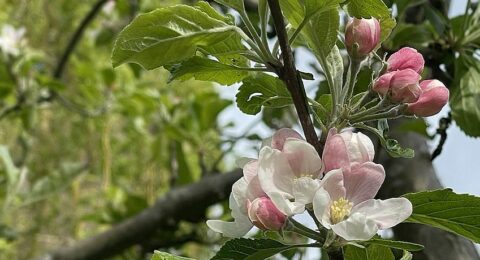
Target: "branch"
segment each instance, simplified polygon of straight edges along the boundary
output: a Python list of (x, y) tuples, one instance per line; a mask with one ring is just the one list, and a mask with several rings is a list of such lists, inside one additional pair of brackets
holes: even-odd
[(84, 32), (87, 27), (94, 19), (100, 11), (104, 4), (105, 4), (110, 0), (98, 0), (87, 14), (83, 19), (80, 24), (77, 28), (69, 42), (55, 69), (53, 76), (57, 79), (61, 78), (63, 74), (65, 66), (67, 63), (72, 53), (78, 44)]
[(139, 214), (114, 226), (109, 230), (87, 239), (79, 242), (71, 247), (59, 248), (47, 254), (43, 259), (61, 260), (98, 259), (106, 258), (115, 255), (131, 246), (143, 242), (154, 234), (158, 227), (164, 226), (184, 220), (193, 222), (203, 220), (206, 208), (213, 204), (217, 203), (226, 199), (230, 194), (233, 183), (240, 178), (242, 174), (241, 170), (236, 170), (228, 173), (208, 176), (196, 183), (176, 188), (167, 193), (164, 197), (158, 200), (153, 207), (146, 209)]
[(436, 157), (440, 155), (442, 151), (447, 138), (447, 131), (452, 122), (451, 112), (449, 112), (447, 117), (444, 117), (440, 119), (439, 126), (437, 130), (437, 134), (440, 135), (440, 139), (438, 144), (436, 148), (433, 152), (431, 156), (431, 160), (433, 161)]
[(296, 69), (293, 54), (289, 42), (288, 35), (286, 31), (286, 27), (278, 0), (268, 0), (275, 29), (277, 33), (278, 39), (282, 53), (283, 61), (283, 67), (276, 68), (277, 74), (285, 83), (291, 95), (300, 121), (307, 141), (314, 146), (319, 154), (323, 151), (322, 147), (320, 143), (310, 116), (306, 95), (302, 80)]

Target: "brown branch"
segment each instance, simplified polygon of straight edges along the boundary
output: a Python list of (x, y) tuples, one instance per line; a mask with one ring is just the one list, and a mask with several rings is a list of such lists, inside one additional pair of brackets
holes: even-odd
[(162, 198), (157, 201), (153, 207), (146, 209), (139, 214), (118, 224), (107, 231), (80, 242), (70, 247), (59, 248), (47, 254), (43, 259), (61, 260), (74, 259), (102, 259), (115, 255), (124, 250), (132, 246), (143, 242), (155, 234), (159, 227), (163, 227), (177, 223), (182, 220), (197, 222), (205, 218), (204, 214), (207, 207), (224, 200), (229, 196), (233, 183), (240, 178), (242, 174), (241, 170), (236, 170), (228, 173), (212, 175), (204, 178), (199, 182), (173, 189)]
[(320, 155), (322, 151), (322, 147), (320, 143), (310, 116), (306, 95), (302, 80), (296, 69), (293, 53), (289, 44), (288, 35), (286, 31), (286, 27), (281, 9), (278, 0), (268, 0), (268, 4), (270, 8), (275, 30), (277, 34), (280, 47), (282, 52), (283, 62), (283, 67), (276, 68), (278, 76), (284, 81), (291, 95), (307, 141), (315, 147)]

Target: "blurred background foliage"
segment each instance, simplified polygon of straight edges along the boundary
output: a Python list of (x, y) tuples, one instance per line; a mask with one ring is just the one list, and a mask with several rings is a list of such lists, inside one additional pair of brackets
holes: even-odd
[[(0, 41), (9, 35), (7, 26), (21, 36), (24, 27), (24, 38), (9, 52), (3, 47), (0, 56), (0, 259), (32, 259), (53, 248), (66, 245), (98, 233), (152, 205), (156, 199), (173, 187), (193, 182), (208, 174), (217, 174), (236, 168), (232, 163), (225, 163), (226, 156), (233, 156), (235, 144), (242, 139), (253, 140), (252, 147), (261, 138), (247, 126), (245, 133), (234, 137), (227, 131), (237, 126), (231, 121), (218, 123), (218, 116), (232, 105), (232, 100), (221, 99), (218, 89), (213, 84), (194, 80), (170, 81), (168, 70), (146, 71), (136, 65), (124, 65), (113, 71), (110, 61), (110, 55), (115, 37), (137, 14), (173, 4), (195, 2), (176, 0), (129, 0), (105, 1), (99, 14), (87, 27), (62, 72), (58, 75), (58, 64), (72, 36), (85, 16), (98, 1), (42, 0), (0, 0), (0, 24), (3, 28)], [(453, 115), (460, 127), (469, 135), (478, 136), (480, 113), (475, 102), (478, 98), (479, 67), (467, 65), (480, 63), (475, 51), (480, 44), (478, 15), (469, 15), (465, 24), (465, 15), (450, 19), (430, 8), (428, 1), (389, 0), (385, 2), (396, 11), (398, 26), (384, 46), (385, 51), (395, 50), (406, 44), (420, 49), (426, 56), (428, 64), (440, 60), (444, 69), (425, 72), (441, 78), (449, 86), (457, 102), (452, 103)], [(162, 228), (162, 232), (139, 247), (132, 248), (119, 255), (117, 259), (142, 259), (161, 245), (179, 254), (202, 259), (212, 255), (212, 248), (225, 240), (218, 235), (208, 231), (204, 223), (195, 224), (183, 222), (176, 226)], [(291, 108), (275, 109), (264, 108), (261, 120), (267, 128), (276, 129), (293, 125), (295, 121)], [(419, 119), (405, 124), (402, 129), (428, 135), (425, 122)], [(211, 216), (228, 218), (226, 203), (210, 211)], [(414, 13), (423, 16), (419, 25), (407, 12), (407, 8), (422, 8)], [(367, 86), (370, 73), (365, 71), (357, 84)], [(285, 252), (285, 257), (290, 258), (304, 252)], [(458, 94), (460, 87), (474, 91)], [(317, 80), (313, 83), (315, 91), (322, 82)], [(251, 10), (252, 19), (255, 20), (256, 10)], [(465, 74), (470, 78), (462, 82)]]

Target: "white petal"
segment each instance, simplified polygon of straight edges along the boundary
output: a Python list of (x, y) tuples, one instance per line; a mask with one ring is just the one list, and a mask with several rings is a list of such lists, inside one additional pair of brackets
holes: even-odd
[(346, 195), (347, 199), (355, 205), (367, 200), (374, 198), (381, 186), (385, 178), (385, 173), (384, 169), (382, 165), (371, 162), (366, 162), (362, 164), (355, 163), (351, 164), (350, 169), (344, 169), (344, 184), (346, 191)]
[(229, 198), (229, 206), (232, 211), (231, 214), (234, 219), (234, 222), (229, 222), (217, 220), (208, 220), (207, 225), (213, 230), (220, 233), (223, 233), (224, 236), (231, 237), (241, 237), (245, 235), (253, 226), (253, 225), (248, 218), (247, 214), (243, 214), (240, 209), (234, 196), (233, 191)]
[(296, 176), (307, 175), (313, 175), (314, 178), (318, 178), (321, 173), (322, 169), (322, 162), (320, 157), (314, 147), (307, 142), (299, 139), (291, 138), (287, 138), (284, 144), (283, 148), (283, 152), (288, 160), (289, 163), (292, 170)]
[(409, 217), (412, 213), (412, 204), (408, 199), (404, 198), (391, 198), (393, 199), (381, 200), (377, 200), (371, 199), (359, 204), (352, 209), (352, 214), (357, 212), (366, 215), (368, 219), (376, 222), (380, 229), (386, 229), (394, 226), (400, 223)]
[(364, 154), (364, 159), (368, 160), (369, 161), (373, 161), (375, 155), (375, 151), (373, 143), (369, 137), (364, 134), (360, 132), (358, 133), (357, 134), (357, 139), (359, 143), (362, 150), (363, 156)]
[(330, 229), (331, 225), (330, 216), (330, 206), (332, 202), (330, 196), (326, 190), (321, 187), (320, 187), (315, 194), (313, 201), (313, 208), (315, 216), (317, 219), (325, 228)]
[(336, 170), (332, 170), (325, 174), (325, 176), (322, 180), (320, 184), (320, 186), (324, 188), (329, 194), (332, 200), (337, 200), (341, 198), (345, 198), (346, 196), (346, 190), (344, 186), (344, 182), (343, 171), (340, 169), (334, 169)]
[(267, 197), (266, 193), (265, 193), (261, 187), (258, 176), (253, 177), (248, 184), (246, 192), (246, 198), (251, 201), (255, 200), (256, 198), (263, 197)]
[(218, 220), (208, 220), (206, 223), (209, 228), (216, 232), (221, 233), (225, 236), (235, 238), (242, 237), (247, 234), (249, 230), (253, 227), (253, 224), (247, 219), (249, 218), (243, 218), (241, 219), (236, 220), (233, 222), (229, 222)]
[(320, 181), (317, 179), (313, 179), (309, 177), (300, 177), (302, 178), (297, 178), (294, 182), (293, 191), (293, 195), (295, 199), (295, 202), (305, 205), (312, 203), (316, 192), (319, 189), (320, 185)]
[(269, 197), (271, 197), (270, 193), (279, 193), (286, 197), (293, 198), (292, 194), (293, 182), (294, 178), (295, 178), (285, 157), (279, 150), (273, 149), (269, 147), (264, 147), (260, 152), (258, 164), (258, 175), (260, 182), (262, 188)]
[(343, 221), (331, 226), (334, 233), (349, 241), (356, 240), (368, 240), (374, 236), (378, 230), (378, 226), (376, 224), (373, 220), (369, 219), (364, 215), (360, 213), (355, 213), (350, 215), (347, 219)]
[(234, 183), (232, 187), (232, 191), (230, 197), (230, 207), (233, 211), (232, 206), (234, 202), (236, 208), (238, 208), (241, 213), (245, 215), (247, 215), (247, 199), (248, 183), (244, 177), (243, 177)]

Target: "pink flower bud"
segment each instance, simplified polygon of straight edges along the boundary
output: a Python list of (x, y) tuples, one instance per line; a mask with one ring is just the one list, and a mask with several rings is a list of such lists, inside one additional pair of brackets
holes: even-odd
[(419, 97), (422, 92), (421, 88), (419, 86), (419, 81), (421, 77), (418, 73), (411, 69), (406, 69), (404, 70), (396, 71), (392, 77), (390, 83), (390, 97), (393, 102), (402, 103), (411, 103), (417, 101)]
[[(353, 57), (358, 58), (363, 58), (373, 51), (378, 44), (379, 43), (381, 30), (380, 29), (380, 24), (376, 18), (372, 17), (371, 19), (360, 19), (354, 18), (348, 22), (346, 26), (345, 37), (345, 43), (348, 51)], [(354, 51), (353, 45), (357, 43), (359, 48)]]
[(414, 114), (418, 116), (427, 117), (436, 114), (445, 106), (449, 99), (449, 91), (441, 81), (437, 80), (425, 80), (420, 83), (420, 87), (423, 91), (418, 100), (414, 103), (408, 105), (407, 112)]
[(248, 205), (248, 215), (253, 224), (259, 228), (263, 230), (272, 230), (277, 231), (282, 229), (285, 223), (286, 219), (286, 215), (279, 211), (273, 203), (270, 198), (266, 197), (261, 197), (256, 199)]
[(396, 72), (390, 72), (380, 76), (375, 82), (373, 86), (373, 90), (383, 96), (385, 96), (390, 88), (390, 85), (391, 79)]
[(388, 65), (386, 70), (389, 72), (400, 70), (411, 69), (420, 74), (424, 67), (424, 61), (423, 56), (414, 49), (409, 47), (405, 47), (392, 54), (387, 61)]

